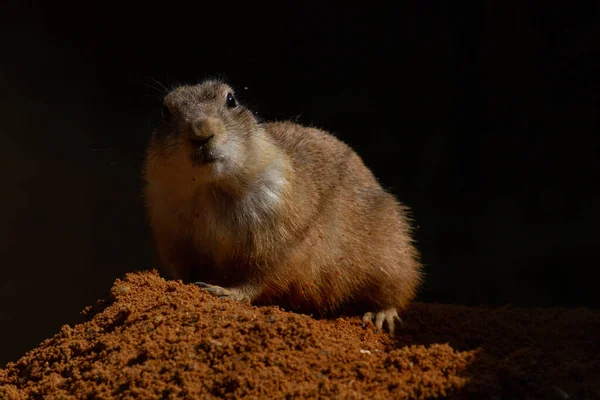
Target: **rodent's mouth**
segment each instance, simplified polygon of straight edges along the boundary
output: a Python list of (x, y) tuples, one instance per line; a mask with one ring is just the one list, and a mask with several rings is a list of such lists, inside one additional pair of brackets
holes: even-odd
[(209, 149), (208, 146), (203, 146), (193, 150), (191, 156), (192, 162), (195, 164), (209, 164), (213, 163), (219, 159), (213, 150)]

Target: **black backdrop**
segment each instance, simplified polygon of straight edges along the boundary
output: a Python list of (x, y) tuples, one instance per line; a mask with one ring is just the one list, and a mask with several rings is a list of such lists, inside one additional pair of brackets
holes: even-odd
[(412, 208), (418, 227), (417, 238), (428, 273), (420, 300), (469, 304), (544, 306), (600, 306), (593, 272), (597, 269), (598, 203), (600, 7), (582, 2), (564, 7), (513, 0), (497, 2), (385, 5), (284, 2), (239, 5), (231, 1), (208, 7), (207, 2), (124, 5), (24, 1), (3, 6), (1, 14), (0, 113), (1, 242), (0, 303), (0, 364), (15, 359), (66, 324), (78, 322), (80, 309), (106, 296), (113, 280), (128, 271), (157, 266), (142, 209), (140, 169), (144, 148), (160, 112), (160, 84), (193, 83), (209, 75), (220, 74), (242, 90), (243, 100), (267, 119), (291, 119), (328, 129), (355, 148), (384, 185)]

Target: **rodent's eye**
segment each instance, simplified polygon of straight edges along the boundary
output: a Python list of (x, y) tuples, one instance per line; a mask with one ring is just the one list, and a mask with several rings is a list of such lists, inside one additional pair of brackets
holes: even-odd
[(232, 93), (228, 93), (227, 96), (227, 106), (230, 108), (235, 108), (237, 105), (236, 99), (234, 97)]
[(167, 106), (163, 106), (162, 113), (162, 120), (166, 122), (170, 122), (172, 118), (172, 115), (168, 107)]

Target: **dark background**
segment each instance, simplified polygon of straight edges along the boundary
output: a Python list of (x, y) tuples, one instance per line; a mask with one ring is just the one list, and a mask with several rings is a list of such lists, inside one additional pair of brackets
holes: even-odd
[(0, 241), (0, 364), (15, 360), (66, 324), (77, 323), (82, 308), (107, 295), (113, 281), (129, 271), (157, 267), (142, 207), (140, 171), (144, 148), (160, 113), (160, 84), (194, 83), (209, 75), (221, 74), (242, 91), (243, 99), (267, 119), (291, 119), (328, 129), (355, 148), (383, 185), (413, 209), (419, 245), (428, 274), (419, 300), (475, 305), (570, 306), (599, 307), (594, 273), (598, 266), (598, 201), (600, 17), (599, 6), (581, 2), (561, 7), (514, 0), (400, 5), (371, 8), (364, 2), (356, 6), (281, 2), (277, 5), (224, 3), (210, 7), (203, 2), (176, 4), (172, 2), (140, 5), (39, 2), (16, 2), (1, 9), (0, 124)]

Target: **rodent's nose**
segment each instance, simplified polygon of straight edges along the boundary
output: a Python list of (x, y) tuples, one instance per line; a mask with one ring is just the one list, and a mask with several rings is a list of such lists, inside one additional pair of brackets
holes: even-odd
[(202, 118), (192, 122), (191, 127), (189, 131), (189, 139), (199, 144), (204, 144), (206, 143), (217, 134), (219, 133), (223, 126), (222, 122), (220, 120), (212, 118)]

